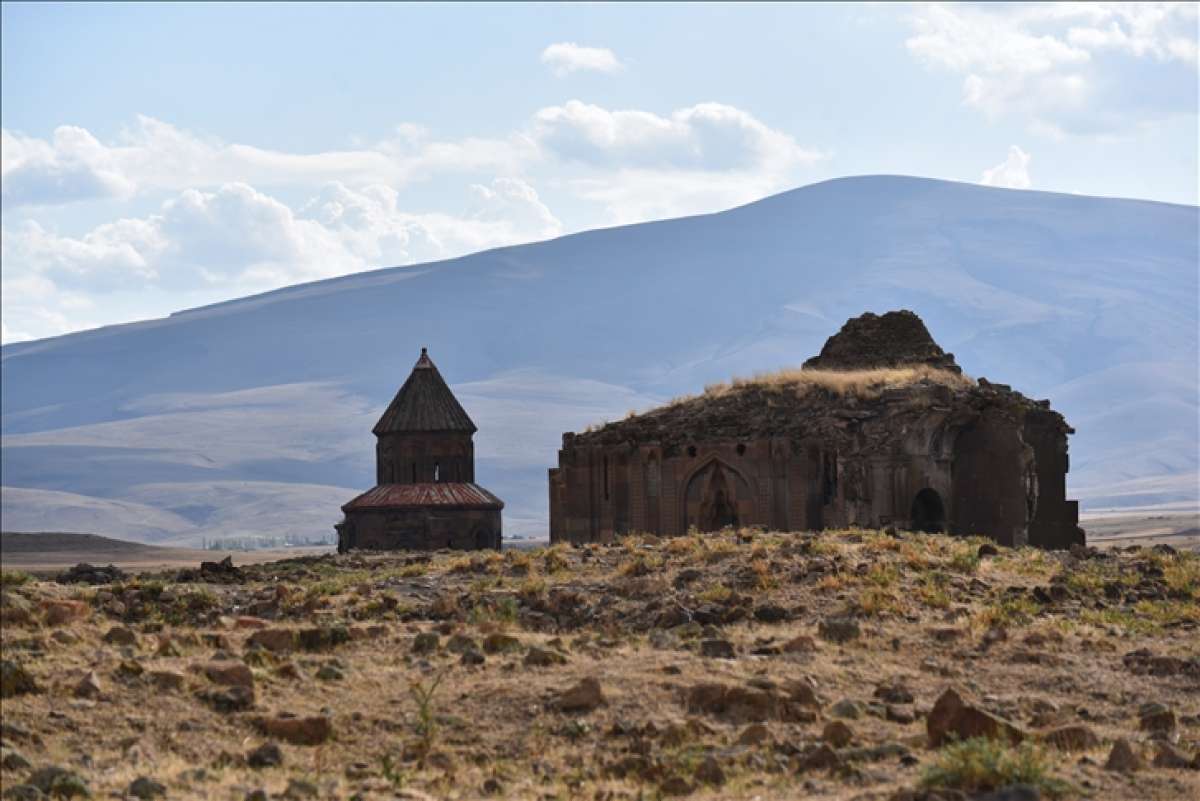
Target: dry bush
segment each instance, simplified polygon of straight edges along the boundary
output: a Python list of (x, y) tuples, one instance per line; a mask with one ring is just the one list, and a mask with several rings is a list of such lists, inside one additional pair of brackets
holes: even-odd
[(748, 387), (780, 392), (790, 392), (802, 395), (813, 389), (824, 390), (840, 396), (877, 397), (887, 388), (898, 387), (924, 382), (965, 389), (975, 385), (975, 381), (967, 376), (922, 365), (904, 367), (846, 371), (790, 369), (757, 374), (749, 378), (740, 377), (733, 380), (706, 386), (704, 392), (705, 397), (719, 397), (733, 389)]

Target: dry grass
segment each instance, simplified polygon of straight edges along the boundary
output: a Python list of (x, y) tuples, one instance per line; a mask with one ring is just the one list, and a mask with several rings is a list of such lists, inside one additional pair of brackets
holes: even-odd
[[(1193, 753), (1200, 738), (1200, 703), (1189, 675), (1159, 676), (1130, 670), (1122, 657), (1137, 649), (1188, 659), (1200, 617), (1195, 556), (1140, 550), (1102, 559), (1077, 559), (1008, 548), (976, 564), (977, 542), (921, 533), (850, 530), (813, 533), (727, 531), (664, 539), (634, 534), (621, 543), (487, 554), (437, 553), (410, 565), (411, 554), (335, 555), (288, 570), (274, 565), (244, 585), (189, 585), (145, 579), (124, 586), (148, 597), (145, 612), (110, 613), (96, 589), (78, 590), (32, 579), (3, 588), (30, 601), (35, 620), (2, 626), (3, 658), (26, 664), (45, 692), (4, 699), (4, 723), (30, 730), (45, 745), (16, 744), (35, 765), (60, 764), (82, 775), (95, 798), (124, 797), (133, 778), (148, 775), (167, 785), (169, 798), (242, 798), (259, 786), (271, 797), (288, 796), (289, 782), (310, 782), (320, 798), (388, 799), (403, 791), (432, 798), (653, 799), (688, 789), (694, 801), (810, 798), (814, 781), (829, 801), (893, 797), (898, 789), (920, 786), (980, 789), (1019, 779), (1034, 782), (1048, 796), (1071, 782), (1098, 798), (1129, 798), (1129, 778), (1102, 769), (1104, 750), (1046, 763), (1040, 751), (986, 743), (928, 750), (920, 716), (949, 684), (961, 687), (1031, 729), (1033, 697), (1053, 703), (1068, 722), (1089, 725), (1106, 745), (1117, 736), (1144, 742), (1129, 699), (1161, 700), (1177, 713), (1179, 746)], [(732, 687), (785, 687), (796, 681), (813, 682), (821, 703), (815, 722), (767, 719), (768, 742), (734, 747), (748, 725), (684, 702), (687, 689), (716, 682)], [(899, 676), (912, 691), (918, 719), (908, 724), (872, 715), (850, 722), (856, 741), (839, 751), (844, 770), (804, 771), (801, 755), (818, 746), (835, 700), (872, 704), (879, 686)], [(252, 633), (235, 620), (278, 586), (288, 589), (269, 626), (295, 629), (344, 625), (349, 638), (327, 649), (277, 654), (248, 646)], [(318, 747), (282, 743), (284, 764), (255, 771), (243, 756), (264, 741), (253, 719), (282, 713), (330, 716), (335, 736)], [(218, 713), (200, 698), (214, 688), (201, 668), (219, 652), (252, 668), (256, 705), (243, 713)], [(1200, 773), (1148, 766), (1136, 775), (1138, 797), (1155, 801), (1200, 795)], [(67, 624), (74, 641), (46, 623), (39, 601), (74, 596), (89, 602), (92, 617)], [(555, 700), (585, 677), (600, 681), (605, 703), (588, 711), (563, 713)], [(182, 674), (184, 687), (170, 693), (122, 672), (131, 659), (150, 670)], [(849, 615), (858, 619), (861, 635), (842, 646), (823, 639), (820, 622)], [(1047, 605), (1032, 595), (1068, 564), (1069, 601)], [(1135, 581), (1161, 589), (1160, 600), (1112, 600), (1104, 588)], [(94, 703), (73, 697), (74, 685), (94, 669), (105, 691)], [(102, 638), (117, 623), (134, 630), (138, 641), (124, 650)], [(718, 761), (726, 782), (708, 786), (696, 774), (709, 757)], [(912, 759), (872, 759), (863, 753), (903, 743)], [(734, 658), (705, 656), (703, 640), (728, 640)], [(473, 642), (484, 662), (466, 663), (454, 639)], [(417, 634), (438, 635), (434, 650), (413, 650)], [(180, 638), (177, 652), (159, 653), (158, 635)], [(332, 662), (345, 676), (338, 681), (317, 677)], [(4, 771), (4, 785), (24, 781), (29, 771)], [(759, 614), (765, 605), (789, 610), (783, 620)], [(985, 648), (985, 633), (996, 627), (1007, 633)], [(781, 645), (806, 639), (814, 645), (792, 652)], [(396, 582), (419, 564), (423, 579)], [(954, 628), (950, 640), (933, 632)]]
[(751, 377), (738, 377), (730, 381), (707, 385), (702, 396), (710, 398), (720, 397), (733, 390), (751, 388), (782, 393), (806, 394), (814, 389), (823, 390), (841, 396), (876, 398), (886, 389), (924, 382), (965, 389), (975, 385), (975, 381), (967, 376), (925, 366), (848, 371), (808, 370), (793, 368), (757, 374)]

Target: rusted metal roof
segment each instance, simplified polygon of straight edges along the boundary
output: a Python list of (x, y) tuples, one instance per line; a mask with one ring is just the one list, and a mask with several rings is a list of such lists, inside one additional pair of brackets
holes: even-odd
[(502, 501), (483, 488), (473, 483), (449, 482), (402, 484), (379, 484), (341, 507), (345, 511), (369, 509), (405, 509), (438, 508), (500, 510), (504, 505)]
[(372, 430), (376, 434), (427, 431), (454, 431), (474, 433), (477, 428), (454, 396), (427, 353), (426, 349), (422, 348), (421, 355), (408, 378)]

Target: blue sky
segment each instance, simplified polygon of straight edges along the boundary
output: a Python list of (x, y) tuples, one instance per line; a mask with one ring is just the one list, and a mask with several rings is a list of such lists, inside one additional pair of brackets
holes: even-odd
[(3, 337), (8, 342), (153, 316), (273, 287), (376, 267), (418, 262), (590, 228), (723, 209), (804, 184), (850, 174), (897, 173), (1024, 188), (1197, 204), (1197, 5), (1135, 5), (679, 5), (66, 5), (3, 4)]

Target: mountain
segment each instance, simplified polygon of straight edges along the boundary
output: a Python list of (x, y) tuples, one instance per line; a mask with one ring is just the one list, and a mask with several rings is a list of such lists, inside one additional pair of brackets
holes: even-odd
[(422, 265), (379, 270), (294, 287), (150, 320), (2, 348), (4, 528), (72, 528), (171, 544), (195, 544), (203, 537), (326, 533), (339, 516), (338, 506), (373, 483), (373, 425), (425, 345), (476, 425), (477, 480), (506, 501), (505, 534), (546, 535), (548, 469), (562, 435), (737, 375), (801, 364), (850, 316), (912, 308), (966, 371), (1050, 400), (1078, 430), (1071, 443), (1070, 492), (1091, 507), (1197, 500), (1199, 208), (1161, 203), (1012, 190), (905, 177), (868, 176), (810, 185), (721, 213), (599, 230)]

